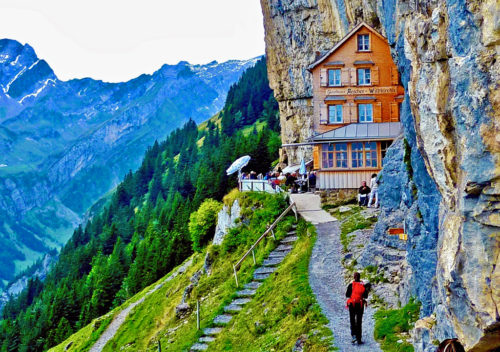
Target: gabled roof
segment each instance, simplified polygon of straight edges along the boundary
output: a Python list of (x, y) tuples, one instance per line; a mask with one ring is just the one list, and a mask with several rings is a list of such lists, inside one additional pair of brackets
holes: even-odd
[(362, 22), (355, 27), (341, 40), (330, 50), (324, 55), (319, 59), (313, 63), (308, 67), (309, 72), (313, 69), (327, 58), (334, 52), (344, 43), (350, 38), (360, 29), (363, 27), (365, 27), (376, 35), (384, 40), (388, 40), (386, 38), (379, 33), (373, 28), (364, 22)]
[(369, 140), (392, 139), (398, 136), (402, 131), (402, 122), (387, 122), (385, 123), (355, 123), (336, 129), (317, 135), (312, 138), (313, 142), (328, 141), (335, 141)]

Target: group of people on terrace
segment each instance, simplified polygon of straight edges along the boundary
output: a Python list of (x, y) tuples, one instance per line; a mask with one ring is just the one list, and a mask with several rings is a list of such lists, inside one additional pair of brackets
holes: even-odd
[(258, 174), (252, 170), (248, 173), (243, 172), (241, 175), (241, 180), (267, 180), (271, 184), (274, 189), (277, 186), (284, 186), (292, 193), (305, 192), (316, 189), (316, 172), (314, 171), (309, 172), (308, 175), (301, 175), (296, 172), (284, 173), (279, 167), (278, 170), (274, 172), (268, 172), (265, 174)]

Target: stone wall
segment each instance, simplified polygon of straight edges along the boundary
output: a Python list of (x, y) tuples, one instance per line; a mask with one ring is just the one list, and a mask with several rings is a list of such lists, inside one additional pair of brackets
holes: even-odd
[[(401, 113), (406, 143), (401, 141), (390, 154), (400, 161), (382, 172), (383, 182), (380, 188), (382, 211), (381, 219), (407, 220), (410, 225), (408, 231), (407, 259), (411, 276), (407, 292), (419, 297), (423, 304), (422, 317), (435, 315), (436, 323), (433, 327), (434, 338), (458, 337), (470, 351), (487, 351), (500, 346), (500, 165), (499, 161), (500, 149), (499, 88), (500, 62), (497, 58), (500, 44), (499, 2), (492, 0), (475, 1), (469, 0), (261, 0), (266, 34), (266, 50), (270, 82), (280, 106), (283, 143), (303, 142), (312, 133), (310, 107), (312, 80), (306, 68), (314, 61), (318, 52), (325, 52), (360, 21), (365, 21), (387, 37), (406, 93)], [(420, 334), (415, 347), (420, 351), (428, 347), (421, 340), (430, 334)], [(383, 225), (372, 238), (373, 243), (383, 241)], [(293, 160), (293, 152), (289, 152), (289, 158)]]

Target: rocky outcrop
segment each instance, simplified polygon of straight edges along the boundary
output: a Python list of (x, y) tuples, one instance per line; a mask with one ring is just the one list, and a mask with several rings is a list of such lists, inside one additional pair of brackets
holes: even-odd
[(226, 205), (219, 211), (217, 219), (217, 223), (214, 236), (213, 243), (215, 245), (220, 245), (223, 241), (229, 230), (237, 226), (237, 220), (240, 218), (241, 208), (237, 199), (236, 199), (230, 207)]
[[(419, 1), (385, 0), (306, 0), (302, 1), (261, 0), (266, 34), (266, 49), (270, 82), (280, 105), (283, 143), (301, 142), (311, 134), (310, 99), (312, 82), (306, 67), (314, 61), (316, 54), (330, 48), (358, 22), (365, 21), (387, 37), (406, 92), (401, 114), (406, 142), (397, 143), (390, 154), (400, 162), (385, 167), (380, 188), (382, 210), (381, 221), (372, 237), (373, 245), (396, 246), (385, 237), (386, 227), (406, 220), (409, 238), (405, 247), (410, 277), (407, 292), (422, 300), (422, 317), (435, 315), (435, 324), (421, 324), (415, 347), (420, 351), (430, 348), (429, 336), (439, 339), (457, 336), (470, 351), (488, 351), (500, 346), (500, 169), (499, 164), (500, 149), (499, 88), (500, 62), (497, 58), (500, 44), (499, 4), (493, 0), (479, 2), (463, 0)], [(421, 332), (422, 327), (432, 325), (432, 334)], [(290, 159), (305, 151), (287, 151)]]

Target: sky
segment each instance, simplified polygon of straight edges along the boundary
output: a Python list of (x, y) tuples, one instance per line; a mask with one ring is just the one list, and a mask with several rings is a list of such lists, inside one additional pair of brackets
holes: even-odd
[(260, 0), (84, 0), (0, 0), (0, 38), (14, 39), (24, 44), (28, 43), (34, 48), (39, 58), (45, 59), (59, 78), (64, 80), (87, 77), (112, 82), (126, 81), (143, 73), (152, 73), (165, 64), (175, 64), (182, 60), (197, 64), (201, 64), (216, 60), (220, 62), (232, 59), (248, 59), (264, 54), (264, 34)]

